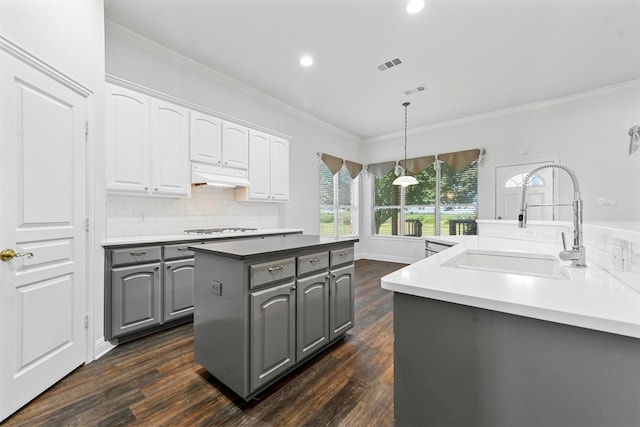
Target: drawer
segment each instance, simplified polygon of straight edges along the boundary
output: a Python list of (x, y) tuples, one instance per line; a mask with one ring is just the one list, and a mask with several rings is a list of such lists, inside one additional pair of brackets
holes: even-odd
[(354, 261), (354, 247), (349, 247), (347, 248), (338, 249), (330, 251), (330, 259), (332, 267), (341, 264), (350, 263)]
[(191, 242), (187, 243), (178, 244), (170, 245), (164, 245), (164, 254), (163, 259), (167, 260), (191, 257), (194, 257), (194, 252), (188, 249), (189, 246), (194, 246), (202, 244), (202, 242)]
[(250, 265), (250, 287), (254, 288), (258, 286), (285, 279), (290, 278), (295, 276), (295, 258), (288, 258), (284, 259), (276, 260), (265, 263)]
[(144, 263), (161, 260), (161, 247), (157, 246), (150, 246), (148, 247), (139, 247), (123, 249), (116, 249), (112, 250), (112, 255), (111, 266), (114, 267), (119, 265)]
[(329, 252), (323, 252), (307, 255), (297, 257), (297, 269), (298, 275), (302, 275), (313, 272), (325, 269), (329, 266)]

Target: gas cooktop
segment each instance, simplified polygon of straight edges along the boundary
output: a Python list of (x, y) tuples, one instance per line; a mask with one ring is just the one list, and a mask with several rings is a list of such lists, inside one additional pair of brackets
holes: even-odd
[(208, 234), (231, 233), (239, 233), (257, 231), (257, 228), (237, 227), (226, 227), (222, 228), (210, 228), (192, 229), (184, 230), (185, 233), (192, 234)]

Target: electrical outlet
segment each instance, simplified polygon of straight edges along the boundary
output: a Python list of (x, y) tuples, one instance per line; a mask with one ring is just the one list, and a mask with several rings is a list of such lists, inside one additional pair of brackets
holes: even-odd
[(619, 246), (615, 245), (613, 245), (611, 251), (611, 264), (613, 268), (622, 271), (624, 270), (623, 252), (623, 248)]
[(616, 206), (617, 204), (617, 199), (614, 197), (597, 197), (596, 200), (596, 205), (601, 206)]

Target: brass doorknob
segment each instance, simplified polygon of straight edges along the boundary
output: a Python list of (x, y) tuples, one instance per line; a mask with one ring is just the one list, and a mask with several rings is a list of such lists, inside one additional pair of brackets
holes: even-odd
[(6, 262), (11, 260), (15, 257), (20, 257), (27, 256), (27, 258), (32, 258), (34, 254), (30, 252), (26, 253), (16, 253), (13, 249), (9, 248), (1, 251), (0, 252), (0, 260), (4, 262)]

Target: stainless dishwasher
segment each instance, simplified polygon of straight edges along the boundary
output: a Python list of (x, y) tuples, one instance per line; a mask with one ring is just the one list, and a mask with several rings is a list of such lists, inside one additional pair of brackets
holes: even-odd
[(436, 254), (455, 245), (455, 243), (433, 242), (435, 241), (425, 240), (425, 258)]

